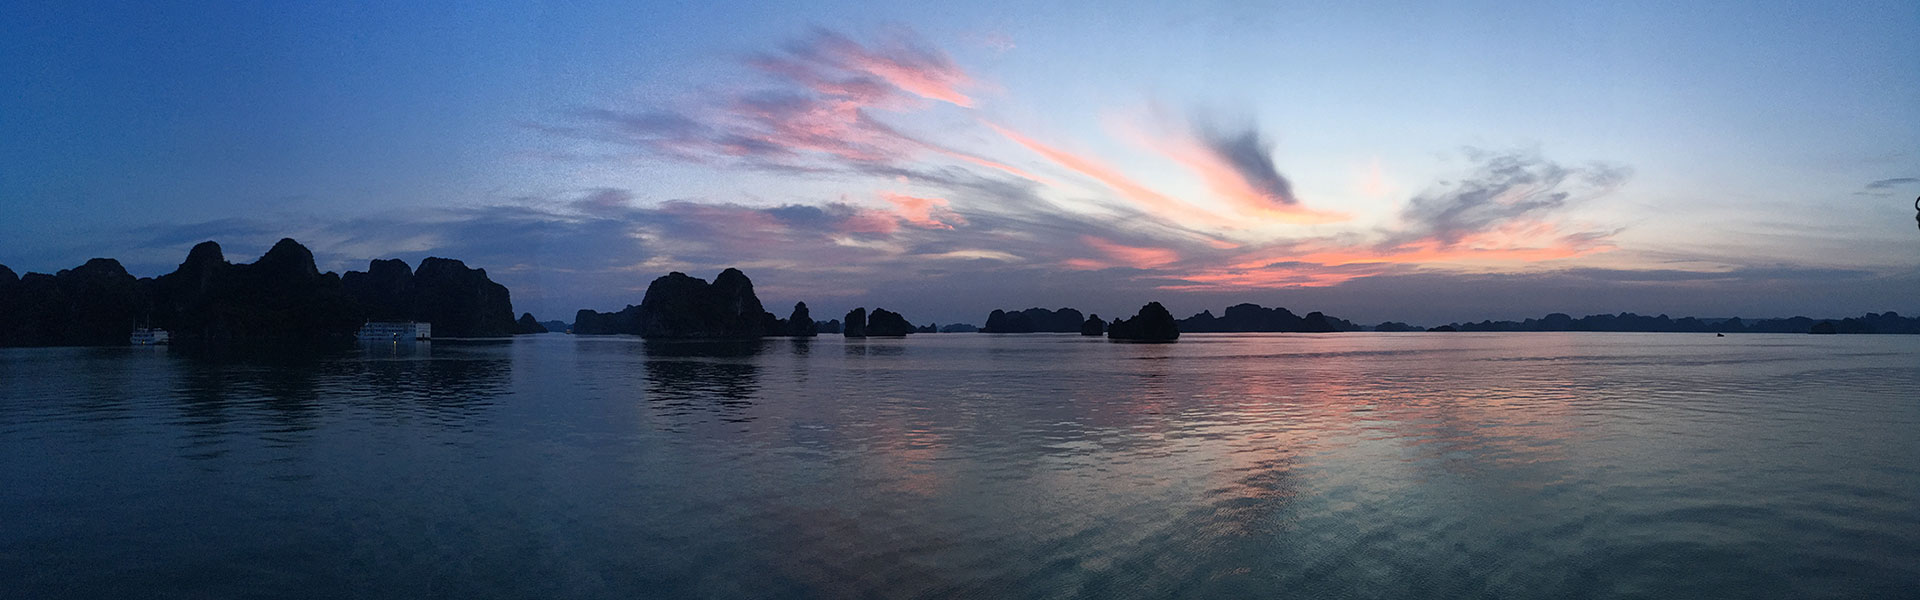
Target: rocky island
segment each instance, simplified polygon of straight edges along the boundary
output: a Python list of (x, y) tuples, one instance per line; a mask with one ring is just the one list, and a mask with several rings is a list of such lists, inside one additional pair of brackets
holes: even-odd
[(1034, 333), (1039, 332), (1062, 333), (1071, 333), (1081, 331), (1084, 320), (1083, 314), (1074, 309), (1065, 307), (1051, 311), (1036, 307), (1015, 312), (996, 309), (990, 313), (980, 332), (987, 333)]
[[(468, 268), (461, 260), (429, 257), (421, 261), (418, 270), (410, 270), (406, 262), (395, 259), (371, 261), (367, 272), (349, 271), (340, 278), (342, 290), (359, 304), (365, 319), (376, 321), (414, 321), (431, 323), (436, 337), (498, 337), (517, 333), (519, 324), (513, 318), (509, 291), (506, 287), (490, 280), (483, 269)], [(531, 321), (531, 314), (523, 320)]]
[(438, 336), (453, 337), (506, 335), (513, 327), (509, 290), (487, 278), (485, 270), (471, 269), (455, 259), (427, 258), (417, 274), (399, 260), (374, 260), (367, 272), (349, 272), (344, 276), (318, 270), (312, 252), (291, 238), (280, 240), (254, 263), (230, 263), (219, 244), (209, 241), (194, 246), (176, 270), (154, 278), (134, 278), (114, 259), (99, 258), (52, 275), (29, 273), (23, 278), (0, 266), (0, 346), (124, 345), (135, 326), (168, 330), (177, 344), (268, 342), (299, 345), (350, 341), (360, 326), (368, 320), (405, 320), (433, 322)]
[(902, 337), (916, 332), (916, 328), (907, 321), (902, 315), (876, 307), (868, 318), (866, 326), (866, 334), (870, 337)]
[(729, 268), (722, 271), (711, 284), (680, 272), (673, 272), (655, 279), (650, 283), (640, 305), (630, 305), (615, 313), (599, 313), (585, 308), (577, 312), (574, 324), (575, 334), (632, 334), (651, 339), (752, 339), (783, 332), (769, 330), (779, 319), (766, 311), (755, 294), (750, 280), (739, 269)]
[(545, 325), (537, 320), (529, 313), (523, 313), (521, 317), (515, 322), (511, 333), (515, 335), (520, 335), (549, 333), (550, 329)]
[(861, 307), (848, 311), (842, 325), (844, 337), (851, 338), (878, 337), (902, 337), (916, 332), (920, 329), (912, 325), (902, 315), (880, 308), (875, 308), (870, 315), (865, 308)]
[(1086, 336), (1101, 336), (1106, 334), (1106, 323), (1096, 314), (1091, 314), (1081, 326), (1080, 331), (1081, 335)]
[(1179, 321), (1179, 330), (1190, 333), (1211, 332), (1271, 332), (1322, 333), (1344, 331), (1359, 331), (1361, 327), (1345, 320), (1327, 316), (1320, 312), (1310, 312), (1304, 317), (1296, 315), (1285, 308), (1267, 308), (1251, 303), (1243, 303), (1226, 308), (1222, 315), (1217, 318), (1208, 310)]
[(1168, 343), (1176, 341), (1180, 334), (1179, 324), (1159, 302), (1149, 302), (1133, 317), (1126, 319), (1115, 319), (1108, 328), (1108, 338), (1112, 341)]

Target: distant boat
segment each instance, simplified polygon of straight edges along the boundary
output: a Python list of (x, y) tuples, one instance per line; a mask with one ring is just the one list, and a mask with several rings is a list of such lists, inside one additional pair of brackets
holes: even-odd
[(135, 328), (130, 337), (130, 344), (138, 346), (170, 345), (170, 332), (161, 329), (147, 328)]
[(423, 322), (370, 322), (365, 323), (357, 333), (356, 338), (361, 341), (390, 341), (397, 342), (402, 341), (431, 340), (431, 324)]

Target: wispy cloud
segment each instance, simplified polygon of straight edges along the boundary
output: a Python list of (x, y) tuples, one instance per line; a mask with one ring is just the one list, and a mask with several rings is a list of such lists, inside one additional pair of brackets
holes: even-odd
[[(1277, 233), (1289, 225), (1343, 223), (1353, 218), (1300, 195), (1276, 158), (1276, 139), (1251, 118), (1227, 119), (1207, 111), (1171, 119), (1164, 110), (1118, 134), (1196, 176), (1206, 193), (1184, 198), (1113, 161), (1082, 140), (1044, 139), (981, 111), (972, 90), (989, 86), (930, 44), (902, 29), (869, 41), (818, 28), (772, 51), (748, 55), (742, 66), (762, 76), (754, 87), (710, 94), (689, 106), (596, 107), (574, 113), (576, 122), (549, 128), (560, 135), (623, 145), (650, 159), (765, 172), (862, 188), (831, 199), (766, 208), (713, 199), (641, 203), (617, 190), (593, 190), (570, 205), (578, 217), (619, 221), (658, 252), (649, 265), (750, 262), (815, 273), (994, 272), (1045, 270), (1104, 273), (1111, 279), (1168, 291), (1295, 289), (1332, 286), (1409, 269), (1486, 269), (1490, 265), (1531, 265), (1607, 251), (1617, 230), (1568, 221), (1567, 208), (1615, 192), (1631, 174), (1625, 168), (1606, 165), (1567, 166), (1530, 152), (1467, 151), (1468, 173), (1432, 185), (1405, 201), (1395, 222), (1292, 234)], [(1373, 159), (1369, 196), (1390, 192)], [(910, 131), (898, 123), (939, 124), (942, 132)], [(967, 151), (932, 139), (971, 141)], [(1061, 180), (1093, 184), (1063, 188)]]
[(930, 102), (971, 108), (975, 101), (963, 91), (974, 80), (947, 56), (902, 29), (868, 45), (831, 30), (817, 29), (801, 39), (782, 45), (778, 52), (751, 54), (743, 63), (765, 76), (765, 85), (740, 90), (708, 92), (683, 104), (639, 107), (591, 107), (572, 112), (570, 123), (540, 125), (548, 133), (627, 146), (648, 157), (729, 168), (741, 168), (786, 173), (859, 171), (870, 166), (905, 164), (930, 154), (1025, 176), (1020, 169), (906, 134), (885, 122), (877, 113), (909, 113), (927, 110)]
[(898, 30), (872, 46), (864, 46), (837, 32), (816, 28), (808, 38), (788, 45), (787, 50), (793, 58), (810, 63), (823, 70), (873, 78), (893, 87), (920, 97), (963, 106), (972, 106), (973, 100), (960, 90), (971, 84), (971, 77), (963, 71), (944, 53), (927, 46), (911, 33)]
[(1920, 178), (1906, 177), (1880, 179), (1868, 183), (1856, 194), (1874, 196), (1891, 196), (1898, 190), (1905, 188), (1920, 188)]
[(966, 219), (947, 208), (948, 201), (938, 198), (924, 198), (889, 192), (882, 192), (880, 197), (895, 206), (895, 213), (900, 220), (912, 226), (933, 229), (953, 229), (955, 225), (966, 225)]
[(1466, 151), (1475, 168), (1463, 178), (1435, 186), (1407, 202), (1398, 227), (1381, 231), (1377, 242), (1346, 236), (1297, 239), (1224, 253), (1214, 261), (1196, 266), (1168, 289), (1192, 290), (1221, 287), (1260, 288), (1319, 287), (1387, 272), (1392, 265), (1422, 265), (1430, 268), (1450, 265), (1531, 264), (1577, 257), (1612, 249), (1613, 230), (1584, 228), (1570, 230), (1558, 220), (1561, 210), (1573, 204), (1614, 192), (1630, 175), (1626, 169), (1614, 166), (1566, 167), (1528, 152)]
[(1058, 165), (1095, 181), (1131, 200), (1137, 207), (1149, 214), (1172, 223), (1206, 226), (1230, 226), (1237, 222), (1160, 193), (1127, 176), (1096, 158), (1060, 149), (999, 125), (989, 124), (992, 129), (1013, 142)]
[(1397, 242), (1408, 239), (1437, 241), (1442, 246), (1456, 246), (1477, 236), (1504, 229), (1518, 222), (1537, 221), (1541, 216), (1563, 208), (1575, 201), (1597, 197), (1612, 192), (1630, 177), (1632, 171), (1620, 166), (1597, 165), (1581, 168), (1564, 166), (1529, 152), (1499, 152), (1471, 149), (1466, 152), (1475, 165), (1475, 171), (1463, 179), (1436, 186), (1412, 198), (1400, 214), (1410, 229)]
[(1093, 235), (1082, 235), (1081, 240), (1087, 247), (1100, 255), (1098, 258), (1077, 258), (1069, 259), (1063, 263), (1070, 268), (1083, 269), (1100, 269), (1116, 267), (1124, 267), (1136, 269), (1152, 269), (1167, 266), (1177, 262), (1182, 258), (1177, 251), (1169, 248), (1132, 246), (1126, 245)]

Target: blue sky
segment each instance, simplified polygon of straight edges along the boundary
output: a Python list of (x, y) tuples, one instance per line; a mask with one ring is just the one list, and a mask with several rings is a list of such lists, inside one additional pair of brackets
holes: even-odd
[(548, 318), (636, 303), (648, 280), (671, 269), (707, 278), (730, 264), (748, 271), (771, 306), (806, 300), (822, 315), (865, 304), (905, 311), (914, 321), (979, 321), (990, 308), (1067, 305), (1112, 314), (1160, 299), (1181, 315), (1244, 300), (1377, 322), (1529, 317), (1549, 310), (1762, 316), (1920, 310), (1920, 239), (1910, 213), (1920, 182), (1920, 6), (1890, 3), (1356, 3), (1335, 7), (1240, 3), (871, 3), (656, 5), (629, 3), (334, 3), (319, 5), (24, 2), (0, 10), (0, 194), (0, 262), (18, 271), (63, 269), (93, 256), (118, 256), (139, 276), (164, 273), (201, 239), (220, 240), (236, 258), (259, 253), (282, 235), (306, 241), (329, 269), (363, 268), (368, 258), (452, 256), (484, 268), (515, 291), (516, 307)]

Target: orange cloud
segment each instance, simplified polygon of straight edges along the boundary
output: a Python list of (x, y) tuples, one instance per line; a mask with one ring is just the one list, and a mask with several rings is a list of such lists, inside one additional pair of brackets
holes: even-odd
[(985, 124), (1010, 140), (1064, 167), (1093, 179), (1129, 198), (1150, 214), (1178, 223), (1199, 222), (1212, 225), (1229, 226), (1236, 224), (1212, 213), (1189, 205), (1154, 191), (1134, 181), (1096, 160), (1052, 147), (993, 123)]
[(869, 210), (860, 210), (839, 223), (837, 229), (843, 232), (852, 233), (892, 234), (899, 229), (898, 222), (891, 213)]
[(1377, 271), (1346, 270), (1342, 271), (1330, 271), (1321, 267), (1305, 266), (1266, 266), (1254, 268), (1236, 268), (1209, 270), (1179, 277), (1189, 283), (1158, 286), (1158, 289), (1174, 291), (1205, 291), (1313, 287), (1328, 287), (1376, 274)]
[(927, 48), (904, 35), (870, 48), (839, 34), (818, 29), (810, 41), (812, 48), (824, 51), (841, 68), (873, 76), (896, 88), (923, 98), (942, 101), (969, 108), (974, 102), (958, 88), (971, 84), (971, 78), (942, 52)]
[(1050, 179), (1039, 176), (1018, 168), (975, 155), (949, 149), (931, 144), (922, 143), (923, 146), (945, 155), (978, 165), (1003, 171), (1038, 183), (1049, 184), (1054, 182)]
[(1179, 261), (1181, 257), (1175, 250), (1164, 248), (1128, 246), (1090, 235), (1083, 235), (1080, 240), (1093, 249), (1105, 255), (1120, 265), (1143, 269), (1163, 266)]
[(1523, 219), (1490, 230), (1469, 234), (1450, 244), (1432, 235), (1389, 246), (1364, 246), (1308, 243), (1244, 255), (1224, 267), (1204, 269), (1178, 277), (1190, 283), (1162, 286), (1162, 289), (1181, 291), (1219, 290), (1253, 288), (1326, 287), (1384, 272), (1390, 265), (1427, 265), (1439, 263), (1527, 263), (1572, 258), (1607, 251), (1615, 248), (1601, 235), (1589, 233), (1564, 233), (1551, 222)]
[(1241, 214), (1283, 223), (1302, 224), (1320, 224), (1350, 220), (1352, 216), (1342, 213), (1316, 210), (1298, 204), (1294, 199), (1277, 197), (1250, 182), (1240, 170), (1236, 169), (1214, 151), (1189, 136), (1176, 139), (1159, 141), (1150, 145), (1198, 176), (1211, 192)]
[(913, 65), (869, 58), (864, 58), (855, 64), (897, 88), (925, 98), (943, 101), (964, 107), (973, 107), (973, 100), (956, 89), (969, 82), (967, 76), (956, 68), (937, 69), (917, 68)]
[(1577, 257), (1610, 250), (1615, 247), (1598, 236), (1587, 234), (1564, 234), (1552, 223), (1528, 220), (1512, 222), (1492, 230), (1468, 234), (1452, 244), (1431, 236), (1384, 247), (1350, 247), (1292, 248), (1282, 253), (1269, 253), (1234, 265), (1243, 268), (1252, 268), (1277, 262), (1294, 262), (1332, 266), (1378, 264), (1412, 264), (1458, 262), (1534, 262)]

